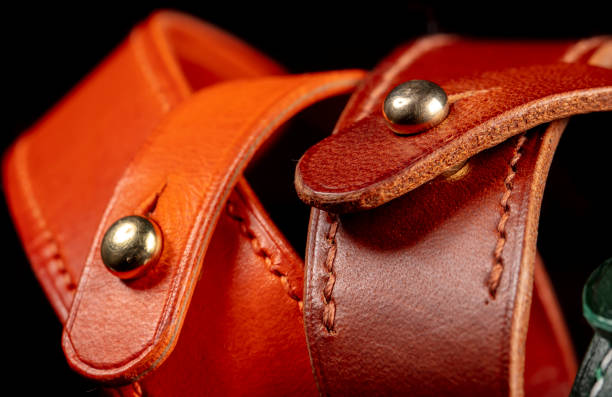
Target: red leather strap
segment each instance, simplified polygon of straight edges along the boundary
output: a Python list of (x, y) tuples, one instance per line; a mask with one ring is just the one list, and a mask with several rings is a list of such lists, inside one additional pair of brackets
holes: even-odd
[[(209, 241), (219, 216), (232, 189), (256, 149), (293, 115), (309, 105), (325, 98), (350, 91), (360, 79), (362, 72), (350, 71), (286, 77), (275, 77), (218, 84), (195, 94), (171, 112), (160, 124), (154, 136), (143, 146), (117, 185), (100, 224), (80, 281), (69, 318), (64, 329), (63, 347), (70, 364), (79, 371), (102, 381), (126, 382), (135, 380), (158, 366), (172, 350), (185, 316)], [(149, 216), (161, 227), (164, 245), (159, 263), (145, 277), (127, 282), (120, 280), (107, 271), (100, 258), (100, 242), (105, 231), (115, 220), (130, 214)]]
[[(494, 251), (501, 238), (497, 228), (504, 211), (500, 202), (506, 190), (504, 182), (509, 173), (509, 163), (516, 155), (517, 138), (471, 159), (468, 173), (458, 181), (436, 180), (382, 207), (361, 213), (332, 217), (317, 209), (313, 214), (307, 258), (305, 316), (308, 344), (321, 395), (380, 395), (399, 394), (414, 395), (501, 396), (521, 393), (522, 365), (533, 261), (521, 267), (522, 255), (534, 257), (533, 246), (523, 251), (521, 246), (526, 235), (535, 234), (535, 224), (526, 230), (523, 222), (538, 215), (525, 209), (536, 207), (538, 194), (530, 188), (538, 154), (542, 150), (540, 133), (533, 131), (521, 146), (521, 158), (508, 205), (511, 211), (504, 228), (505, 244), (502, 256), (504, 267), (495, 300), (491, 298), (486, 284), (495, 263)], [(561, 128), (554, 130), (558, 138)]]
[[(159, 123), (164, 114), (186, 97), (194, 86), (208, 85), (230, 77), (235, 78), (278, 74), (283, 70), (272, 61), (226, 33), (187, 16), (170, 12), (159, 12), (135, 29), (119, 47), (26, 134), (22, 135), (5, 156), (3, 164), (3, 182), (12, 215), (33, 268), (60, 320), (65, 321), (97, 227), (118, 180), (138, 149)], [(190, 75), (182, 73), (181, 65), (189, 65)]]
[[(407, 65), (404, 57), (414, 49), (409, 48), (394, 54), (369, 76), (368, 81), (352, 100), (352, 116), (344, 119), (334, 134), (311, 148), (301, 159), (296, 170), (296, 189), (302, 200), (311, 205), (334, 212), (346, 212), (375, 207), (402, 195), (439, 175), (448, 169), (461, 163), (472, 156), (536, 125), (576, 114), (612, 110), (612, 70), (575, 63), (560, 63), (562, 56), (551, 58), (547, 52), (531, 57), (519, 48), (499, 44), (496, 49), (491, 44), (490, 54), (480, 56), (501, 57), (491, 62), (490, 58), (469, 70), (465, 60), (463, 65), (457, 65), (457, 59), (476, 56), (475, 51), (490, 51), (480, 44), (467, 41), (455, 41), (433, 49)], [(393, 133), (381, 115), (382, 103), (386, 94), (397, 84), (412, 79), (428, 79), (442, 86), (448, 95), (451, 109), (447, 118), (437, 126), (420, 134), (403, 136)], [(512, 54), (520, 60), (511, 59)]]
[[(154, 15), (130, 34), (129, 38), (42, 120), (18, 140), (4, 159), (4, 185), (11, 212), (35, 272), (62, 322), (66, 322), (76, 287), (102, 215), (122, 174), (168, 112), (190, 95), (192, 91), (224, 79), (251, 77), (280, 73), (281, 68), (243, 43), (210, 26), (180, 14), (163, 12)], [(229, 198), (233, 203), (232, 215), (223, 210), (204, 260), (205, 271), (198, 285), (175, 349), (163, 366), (139, 381), (121, 389), (121, 393), (132, 395), (138, 390), (148, 393), (196, 395), (208, 391), (217, 395), (312, 395), (315, 388), (305, 343), (300, 309), (302, 263), (266, 215), (243, 179)], [(109, 353), (115, 346), (106, 338), (95, 339), (99, 329), (92, 322), (81, 340)], [(332, 93), (333, 89), (313, 94), (312, 101)]]
[(155, 395), (216, 396), (273, 396), (277, 395), (312, 396), (317, 394), (305, 341), (301, 310), (303, 291), (303, 263), (265, 214), (264, 210), (244, 182), (239, 182), (221, 214), (204, 260), (202, 275), (196, 288), (176, 346), (166, 361), (157, 369), (140, 381), (143, 389)]
[[(71, 308), (75, 290), (89, 252), (98, 252), (91, 246), (96, 231), (103, 232), (107, 218), (100, 221), (111, 197), (126, 198), (128, 210), (147, 211), (163, 186), (162, 200), (192, 204), (203, 191), (165, 190), (172, 184), (156, 186), (145, 200), (133, 199), (138, 205), (130, 206), (130, 200), (145, 191), (148, 185), (137, 184), (142, 190), (122, 195), (114, 188), (127, 189), (124, 170), (138, 166), (145, 179), (149, 171), (142, 157), (151, 156), (152, 147), (161, 148), (158, 127), (162, 119), (178, 121), (167, 114), (196, 90), (226, 79), (263, 76), (280, 73), (282, 69), (241, 42), (205, 24), (180, 14), (160, 12), (136, 29), (114, 53), (50, 113), (18, 141), (4, 160), (4, 183), (12, 213), (34, 269), (61, 320), (65, 321)], [(139, 380), (120, 389), (121, 395), (159, 394), (164, 395), (312, 395), (314, 390), (300, 318), (302, 263), (272, 223), (244, 180), (239, 177), (233, 192), (228, 180), (216, 181), (230, 197), (226, 206), (220, 197), (214, 197), (216, 215), (208, 218), (210, 241), (202, 260), (202, 273), (184, 318), (174, 312), (164, 318), (150, 343), (151, 354), (122, 372), (112, 365), (128, 352), (153, 325), (145, 318), (160, 308), (149, 297), (163, 294), (164, 280), (140, 291), (154, 310), (136, 311), (137, 316), (118, 315), (136, 338), (115, 344), (108, 334), (123, 337), (116, 323), (99, 321), (106, 313), (104, 301), (80, 305), (72, 315), (81, 319), (75, 333), (82, 349), (69, 354), (83, 373), (104, 381), (123, 382), (142, 376)], [(525, 52), (523, 59), (557, 56), (563, 46), (544, 44), (527, 47), (519, 46), (505, 54), (493, 54), (487, 67), (503, 69), (518, 50)], [(301, 77), (313, 83), (301, 88), (314, 96), (291, 110), (295, 112), (313, 101), (349, 90), (360, 75), (357, 71), (346, 87), (327, 88), (320, 77)], [(446, 47), (454, 38), (437, 36), (420, 41), (405, 53), (404, 60), (411, 63), (432, 49)], [(600, 39), (583, 42), (569, 51), (576, 59), (595, 58)], [(282, 101), (266, 115), (250, 116), (268, 118), (270, 127), (291, 116), (282, 112)], [(162, 218), (193, 208), (164, 206), (158, 201), (153, 217), (163, 212)], [(173, 152), (177, 163), (195, 161), (202, 156), (183, 147), (184, 151)], [(168, 353), (175, 348), (159, 368), (142, 364), (164, 349)], [(179, 181), (181, 186), (203, 183), (201, 167)], [(546, 367), (535, 359), (535, 366), (528, 367), (525, 382), (541, 379), (537, 374)], [(98, 283), (90, 299), (103, 298), (104, 288), (116, 288), (115, 280)], [(472, 56), (492, 45), (474, 43), (456, 51)], [(82, 356), (109, 366), (98, 371), (80, 364)], [(535, 322), (539, 330), (560, 329), (559, 320)], [(353, 102), (342, 117), (347, 121), (363, 110)], [(453, 61), (455, 70), (476, 70), (472, 64)], [(550, 315), (551, 300), (542, 299), (545, 314)], [(170, 341), (172, 326), (177, 334), (183, 320), (180, 337)], [(342, 295), (342, 281), (334, 288), (333, 297)], [(344, 366), (346, 357), (326, 365)], [(259, 124), (248, 126), (253, 133), (262, 132)], [(190, 293), (173, 299), (188, 303)], [(177, 234), (184, 220), (171, 224)], [(339, 245), (338, 256), (352, 253)], [(231, 109), (222, 109), (231, 119), (237, 116)], [(556, 379), (565, 379), (569, 363)], [(339, 224), (338, 237), (348, 231)], [(367, 353), (370, 340), (361, 340)], [(385, 373), (385, 382), (398, 375)], [(225, 129), (215, 137), (227, 138)], [(352, 302), (338, 309), (339, 316)], [(372, 88), (368, 82), (362, 88), (366, 92)], [(204, 253), (204, 239), (197, 242)], [(251, 104), (254, 110), (266, 104)], [(191, 269), (193, 281), (198, 269)], [(198, 123), (202, 121), (197, 115), (191, 115)], [(234, 176), (240, 173), (233, 163)], [(340, 371), (353, 371), (351, 365)], [(198, 251), (194, 244), (188, 252)], [(140, 158), (133, 159), (140, 148)], [(336, 354), (332, 348), (327, 358)]]
[[(523, 394), (525, 346), (533, 280), (539, 207), (548, 168), (566, 120), (559, 120), (517, 136), (474, 156), (455, 174), (439, 177), (378, 208), (352, 214), (334, 215), (315, 209), (312, 214), (307, 251), (304, 317), (310, 355), (321, 395), (390, 395), (517, 396)], [(531, 45), (507, 43), (479, 43), (459, 40), (432, 47), (430, 52), (416, 51), (422, 41), (394, 55), (380, 66), (383, 71), (392, 70), (405, 78), (423, 78), (438, 82), (440, 76), (466, 81), (480, 81), (460, 78), (462, 74), (478, 75), (487, 70), (555, 62), (571, 55), (577, 60), (590, 58), (605, 40), (597, 39), (574, 46), (566, 44)], [(326, 143), (330, 151), (315, 164), (325, 171), (341, 157), (353, 165), (365, 150), (378, 150), (378, 165), (355, 167), (353, 175), (339, 165), (337, 175), (347, 176), (346, 186), (362, 182), (371, 169), (386, 169), (402, 153), (422, 150), (430, 158), (445, 159), (444, 144), (453, 145), (454, 135), (438, 140), (435, 129), (418, 136), (424, 143), (414, 148), (393, 145), (367, 147), (370, 140), (389, 132), (384, 124), (370, 119), (369, 136), (358, 126), (369, 118), (359, 119), (367, 103), (379, 101), (389, 82), (376, 70), (352, 98), (333, 136), (304, 156), (299, 167), (317, 157)], [(468, 110), (455, 106), (455, 120), (472, 120), (472, 113), (479, 114), (480, 107), (489, 109), (489, 95), (475, 95)], [(551, 357), (568, 357), (569, 340), (557, 331), (555, 341), (543, 348), (552, 350)], [(569, 386), (576, 366), (570, 359), (560, 363), (555, 382)], [(514, 129), (514, 119), (500, 118), (492, 131), (499, 132)], [(536, 373), (551, 361), (533, 359), (529, 374)], [(332, 146), (335, 139), (342, 140), (353, 129), (354, 144)], [(520, 109), (512, 114), (523, 114), (520, 99), (530, 97), (528, 93), (507, 99)], [(414, 52), (419, 54), (395, 69), (393, 63)], [(321, 185), (333, 190), (339, 184), (323, 177)], [(606, 70), (577, 67), (580, 71), (591, 70), (597, 75), (610, 76)], [(526, 77), (524, 84), (536, 86), (543, 80)], [(480, 137), (469, 142), (472, 148), (482, 148)], [(537, 120), (520, 121), (518, 126), (535, 125)], [(483, 87), (464, 86), (463, 91), (478, 90)], [(440, 171), (453, 163), (443, 163), (436, 166)], [(552, 382), (539, 387), (552, 390)], [(554, 391), (568, 394), (569, 388)], [(509, 88), (498, 95), (515, 92)], [(399, 189), (383, 199), (393, 198)], [(534, 321), (547, 329), (544, 321)], [(498, 142), (493, 135), (488, 142)], [(360, 206), (369, 202), (356, 200)], [(460, 109), (471, 114), (459, 114)]]

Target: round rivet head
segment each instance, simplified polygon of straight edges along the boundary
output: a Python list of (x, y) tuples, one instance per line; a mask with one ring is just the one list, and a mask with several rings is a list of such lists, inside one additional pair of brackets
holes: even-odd
[(140, 276), (155, 263), (158, 261), (161, 252), (162, 242), (162, 237), (160, 229), (152, 220), (139, 216), (126, 216), (116, 221), (107, 231), (102, 241), (101, 248), (101, 254), (102, 260), (110, 272), (122, 279), (132, 279)]
[(448, 98), (445, 92), (441, 87), (434, 83), (426, 80), (411, 80), (395, 87), (387, 96), (383, 104), (383, 114), (393, 131), (399, 134), (412, 134), (424, 131), (438, 124), (444, 120), (448, 114), (449, 110)]

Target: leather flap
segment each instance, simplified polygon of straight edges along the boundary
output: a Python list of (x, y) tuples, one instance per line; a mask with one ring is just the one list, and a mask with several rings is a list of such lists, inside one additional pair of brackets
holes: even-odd
[[(168, 114), (128, 167), (116, 187), (100, 223), (81, 277), (63, 336), (63, 348), (71, 365), (82, 373), (102, 381), (118, 383), (131, 382), (155, 368), (168, 356), (175, 343), (201, 270), (202, 261), (220, 213), (238, 178), (258, 147), (296, 113), (319, 100), (351, 91), (363, 75), (360, 70), (245, 80), (219, 84), (196, 93)], [(102, 263), (100, 252), (101, 239), (108, 227), (119, 218), (133, 214), (150, 217), (159, 225), (163, 236), (163, 248), (159, 262), (141, 278), (124, 282), (111, 274)]]
[[(611, 100), (611, 71), (584, 64), (610, 65), (612, 52), (604, 37), (569, 43), (501, 43), (434, 36), (399, 50), (367, 77), (351, 99), (332, 136), (311, 148), (299, 162), (295, 178), (303, 200), (329, 210), (312, 209), (305, 262), (304, 323), (313, 370), (321, 396), (367, 395), (523, 396), (527, 390), (538, 396), (544, 388), (552, 395), (567, 395), (575, 370), (569, 337), (562, 327), (550, 287), (542, 283), (545, 273), (535, 269), (539, 211), (549, 166), (568, 119), (562, 119), (528, 130), (532, 126), (562, 114), (609, 108)], [(440, 82), (455, 100), (449, 116), (439, 126), (416, 136), (397, 136), (389, 130), (380, 113), (382, 99), (395, 84), (416, 77)], [(471, 153), (478, 153), (454, 173), (426, 182)], [(381, 205), (366, 211), (338, 215), (332, 211), (349, 211)], [(592, 143), (593, 135), (604, 131), (580, 131)], [(535, 271), (536, 297), (532, 300)], [(395, 196), (421, 185), (392, 201)], [(520, 136), (505, 138), (522, 130)]]
[[(177, 353), (164, 369), (180, 368), (208, 353), (210, 362), (235, 356), (237, 349), (211, 348), (218, 340), (216, 333), (205, 337), (199, 325), (232, 316), (224, 305), (257, 304), (273, 296), (280, 281), (282, 297), (289, 295), (290, 304), (279, 307), (291, 310), (293, 317), (283, 320), (283, 310), (273, 305), (252, 317), (249, 324), (223, 326), (226, 337), (256, 328), (241, 347), (242, 351), (277, 343), (268, 328), (286, 324), (282, 349), (291, 357), (302, 354), (283, 382), (292, 390), (300, 385), (310, 389), (315, 387), (309, 373), (300, 318), (295, 301), (301, 298), (301, 276), (291, 271), (287, 259), (302, 262), (281, 245), (265, 243), (278, 236), (244, 179), (234, 191), (224, 222), (218, 231), (215, 220), (254, 149), (294, 114), (315, 101), (353, 90), (364, 72), (354, 71), (255, 80), (283, 72), (279, 65), (226, 33), (190, 17), (172, 12), (159, 12), (137, 27), (111, 55), (32, 129), (21, 136), (4, 158), (4, 184), (10, 209), (33, 268), (61, 322), (65, 324), (63, 346), (70, 365), (81, 374), (113, 385), (132, 382), (160, 364), (173, 351), (206, 252), (211, 277), (197, 288), (215, 287), (200, 292), (197, 310), (189, 310), (192, 321)], [(127, 213), (151, 216), (162, 228), (164, 248), (161, 261), (141, 279), (125, 282), (110, 276), (99, 260), (99, 237), (111, 221)], [(271, 366), (250, 370), (260, 358), (254, 354), (231, 369), (248, 368), (251, 386), (265, 391), (267, 384), (259, 374)], [(249, 292), (223, 290), (236, 274), (249, 275)], [(170, 381), (163, 370), (146, 381), (169, 388), (185, 379), (174, 377)], [(206, 248), (213, 230), (217, 239), (212, 251)], [(252, 276), (263, 258), (271, 265)], [(214, 369), (231, 379), (223, 364)], [(229, 78), (236, 82), (206, 88)], [(260, 318), (280, 316), (261, 326)], [(228, 292), (218, 299), (218, 292)]]
[(116, 49), (59, 103), (26, 133), (21, 135), (3, 158), (3, 184), (11, 214), (33, 269), (60, 321), (66, 321), (78, 282), (100, 219), (118, 181), (127, 166), (166, 113), (183, 100), (195, 89), (231, 78), (255, 77), (283, 73), (280, 66), (234, 37), (194, 18), (174, 12), (162, 11), (156, 13), (134, 29)]
[[(219, 210), (240, 172), (258, 145), (289, 117), (317, 100), (352, 90), (364, 73), (357, 71), (233, 83), (191, 97), (191, 92), (227, 79), (250, 78), (281, 73), (282, 68), (235, 38), (190, 17), (171, 12), (159, 12), (135, 29), (125, 42), (28, 133), (21, 136), (4, 158), (3, 177), (9, 206), (33, 268), (62, 323), (66, 322), (64, 346), (70, 364), (81, 374), (108, 382), (129, 382), (159, 364), (172, 349), (198, 275), (197, 270)], [(114, 216), (125, 213), (150, 213), (162, 227), (165, 247), (161, 263), (146, 278), (126, 283), (110, 277), (99, 260), (99, 236)], [(213, 213), (203, 214), (202, 205)]]
[[(590, 39), (564, 56), (560, 56), (568, 47), (568, 43), (526, 44), (518, 55), (511, 43), (484, 43), (465, 40), (455, 46), (456, 38), (447, 36), (433, 36), (419, 41), (394, 53), (372, 72), (354, 95), (332, 135), (308, 150), (301, 159), (296, 169), (295, 184), (299, 196), (307, 204), (337, 213), (349, 212), (376, 207), (398, 197), (464, 162), (475, 154), (499, 144), (512, 136), (544, 123), (576, 114), (612, 110), (612, 70), (584, 64), (590, 55), (601, 65), (612, 62), (612, 46), (603, 38)], [(387, 93), (398, 84), (413, 79), (425, 79), (439, 84), (447, 93), (451, 107), (449, 115), (442, 123), (420, 134), (401, 137), (390, 130), (382, 115), (382, 103)], [(487, 45), (491, 48), (487, 68), (479, 69), (470, 58), (472, 53), (475, 57)], [(592, 54), (597, 47), (600, 54)], [(541, 60), (535, 65), (531, 59)], [(529, 55), (538, 52), (538, 57)]]

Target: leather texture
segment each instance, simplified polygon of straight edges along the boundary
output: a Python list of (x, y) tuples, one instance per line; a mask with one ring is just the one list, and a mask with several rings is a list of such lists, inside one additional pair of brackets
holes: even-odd
[[(156, 131), (135, 157), (116, 186), (99, 226), (80, 280), (63, 336), (63, 347), (70, 364), (80, 372), (103, 381), (133, 381), (155, 368), (167, 357), (175, 343), (202, 267), (202, 260), (220, 213), (232, 189), (257, 148), (295, 114), (317, 101), (352, 90), (362, 76), (362, 72), (354, 71), (265, 78), (224, 83), (200, 91), (186, 100), (161, 121)], [(112, 275), (103, 265), (99, 251), (104, 232), (118, 219), (129, 214), (147, 216), (156, 221), (162, 231), (164, 247), (159, 262), (145, 277), (126, 282)]]
[[(297, 113), (318, 102), (352, 91), (364, 76), (360, 70), (286, 76), (279, 65), (222, 31), (183, 15), (160, 11), (143, 23), (90, 75), (14, 144), (3, 160), (3, 181), (12, 215), (33, 269), (65, 329), (62, 343), (70, 363), (79, 373), (107, 384), (107, 394), (126, 396), (157, 395), (316, 395), (315, 374), (320, 394), (443, 394), (492, 395), (519, 394), (523, 383), (522, 356), (527, 355), (523, 384), (529, 393), (564, 389), (576, 370), (571, 345), (544, 270), (536, 266), (530, 333), (526, 334), (538, 204), (548, 163), (565, 122), (559, 121), (481, 152), (456, 174), (435, 180), (373, 211), (327, 219), (325, 212), (314, 211), (310, 229), (306, 291), (303, 262), (277, 228), (241, 173), (263, 144), (283, 133), (283, 126)], [(454, 84), (488, 84), (501, 76), (517, 76), (521, 71), (507, 72), (508, 67), (526, 68), (559, 60), (601, 59), (602, 37), (573, 44), (480, 43), (447, 36), (425, 38), (386, 60), (384, 68), (404, 73), (406, 66), (441, 72)], [(160, 263), (141, 279), (125, 282), (112, 277), (99, 262), (100, 236), (117, 217), (136, 213), (152, 217), (161, 227), (165, 243)], [(586, 88), (570, 98), (586, 99), (568, 113), (534, 106), (536, 113), (516, 109), (515, 102), (488, 115), (508, 114), (508, 124), (530, 114), (540, 117), (536, 124), (569, 114), (599, 109), (601, 91)], [(381, 88), (391, 81), (367, 79), (344, 112), (338, 125), (349, 125), (364, 109), (359, 97), (382, 98)], [(598, 84), (596, 68), (581, 66), (590, 76), (571, 79), (555, 92)], [(485, 280), (497, 264), (504, 264), (495, 298), (490, 296)], [(478, 152), (503, 140), (494, 137), (467, 150)], [(491, 263), (491, 251), (504, 240), (499, 262)], [(457, 76), (451, 76), (445, 61), (450, 56)], [(481, 75), (488, 70), (507, 70), (499, 74)], [(507, 206), (499, 204), (509, 190)], [(545, 104), (569, 103), (546, 99)], [(461, 158), (451, 152), (445, 159)], [(467, 96), (457, 104), (473, 101)]]
[[(226, 79), (248, 78), (282, 73), (281, 67), (224, 32), (186, 16), (170, 12), (159, 12), (135, 29), (125, 41), (89, 76), (27, 133), (21, 136), (4, 158), (3, 181), (12, 215), (35, 273), (61, 321), (66, 322), (81, 274), (102, 216), (123, 174), (140, 148), (145, 147), (166, 115), (196, 90)], [(207, 275), (192, 302), (188, 322), (170, 360), (143, 380), (108, 392), (134, 395), (160, 390), (166, 395), (182, 390), (191, 395), (213, 391), (219, 395), (260, 395), (300, 393), (311, 396), (315, 390), (303, 334), (300, 306), (303, 264), (268, 218), (244, 180), (239, 179), (237, 188), (231, 196), (233, 212), (223, 211), (217, 227), (211, 226), (211, 244), (204, 260)], [(103, 350), (108, 357), (117, 352), (110, 340), (95, 337), (108, 323), (86, 323), (82, 341), (89, 348)], [(339, 86), (315, 93), (292, 109), (295, 113), (315, 99), (351, 88)], [(296, 87), (278, 83), (279, 98)], [(271, 128), (289, 117), (287, 113), (267, 122)], [(138, 311), (129, 321), (132, 328), (143, 322)], [(301, 81), (314, 83), (325, 78), (315, 76)], [(215, 376), (201, 377), (200, 366)], [(302, 84), (301, 93), (307, 96), (308, 84)], [(346, 76), (359, 77), (360, 72), (350, 72)]]
[(179, 394), (190, 396), (290, 395), (313, 396), (317, 394), (310, 367), (303, 330), (301, 306), (303, 294), (303, 263), (272, 223), (246, 183), (242, 179), (231, 194), (217, 224), (204, 260), (204, 267), (175, 348), (163, 365), (140, 381), (143, 390), (162, 396)]
[(134, 29), (126, 40), (67, 96), (16, 142), (4, 158), (3, 177), (8, 202), (19, 233), (36, 274), (60, 319), (66, 320), (78, 281), (98, 225), (118, 180), (133, 157), (166, 113), (189, 95), (191, 81), (181, 72), (183, 64), (188, 64), (193, 75), (200, 68), (202, 76), (196, 80), (198, 87), (231, 78), (250, 77), (282, 73), (281, 67), (234, 38), (212, 27), (180, 14), (164, 12), (153, 15), (148, 21)]
[[(538, 392), (560, 386), (549, 395), (567, 395), (575, 369), (566, 335), (549, 322), (559, 343), (541, 345), (551, 357), (566, 357), (556, 366), (548, 360), (531, 360), (528, 375), (549, 367), (558, 367), (554, 381), (525, 390), (525, 353), (528, 326), (532, 294), (539, 208), (550, 161), (567, 120), (561, 120), (527, 131), (473, 157), (460, 169), (435, 179), (379, 207), (356, 213), (339, 215), (318, 210), (312, 212), (307, 251), (304, 315), (309, 351), (321, 395), (415, 395), (494, 396), (543, 395)], [(537, 46), (466, 41), (442, 37), (420, 40), (382, 63), (352, 97), (332, 137), (307, 152), (296, 169), (297, 189), (304, 180), (304, 164), (324, 152), (325, 143), (331, 149), (314, 166), (323, 176), (317, 183), (333, 189), (347, 172), (344, 165), (353, 164), (354, 179), (348, 179), (346, 185), (365, 181), (371, 170), (393, 168), (401, 151), (427, 153), (428, 158), (442, 159), (447, 151), (443, 144), (454, 145), (454, 136), (439, 140), (434, 139), (444, 124), (409, 139), (415, 148), (369, 145), (371, 136), (399, 140), (407, 138), (393, 136), (379, 114), (366, 135), (359, 125), (367, 121), (394, 78), (379, 78), (390, 70), (399, 76), (440, 81), (442, 77), (462, 81), (461, 74), (486, 75), (491, 70), (545, 65), (562, 61), (586, 62), (607, 47), (605, 37), (576, 43)], [(472, 125), (473, 114), (489, 114), (490, 99), (525, 110), (533, 104), (531, 95), (507, 89), (499, 92), (511, 96), (505, 101), (494, 95), (469, 95), (471, 105), (464, 109), (456, 102), (449, 118), (468, 120), (467, 127)], [(495, 120), (494, 131), (500, 132), (539, 124), (537, 119), (518, 120), (511, 117)], [(574, 65), (554, 66), (551, 70), (591, 71), (597, 76), (610, 76), (609, 70)], [(356, 165), (364, 151), (378, 149), (378, 165)], [(333, 146), (348, 131), (355, 131), (352, 142)], [(540, 91), (541, 76), (533, 74), (533, 91)], [(568, 80), (590, 81), (588, 77), (569, 74)], [(478, 149), (482, 137), (476, 135), (470, 145)], [(610, 87), (601, 89), (608, 94), (603, 103), (610, 103)], [(393, 192), (380, 195), (385, 201), (395, 197)], [(546, 287), (537, 299), (551, 295)], [(566, 113), (568, 101), (557, 103)], [(484, 88), (464, 86), (465, 92)], [(567, 98), (582, 91), (578, 90), (563, 95)], [(439, 170), (454, 164), (441, 162)], [(490, 136), (488, 142), (506, 139)], [(333, 164), (337, 173), (327, 172)], [(558, 113), (550, 107), (545, 113)], [(523, 84), (530, 85), (527, 74)]]
[[(395, 53), (372, 72), (351, 101), (349, 114), (332, 135), (307, 151), (301, 159), (296, 170), (296, 190), (303, 201), (312, 206), (338, 213), (374, 208), (402, 195), (465, 161), (476, 154), (540, 124), (576, 114), (612, 110), (612, 70), (575, 63), (563, 63), (564, 58), (554, 53), (553, 48), (561, 49), (563, 45), (553, 45), (541, 54), (530, 56), (538, 48), (527, 49), (509, 44), (490, 45), (444, 36), (434, 36)], [(382, 103), (387, 93), (399, 83), (412, 79), (427, 79), (439, 84), (447, 93), (451, 109), (446, 119), (438, 125), (420, 134), (403, 136), (393, 133), (381, 115)], [(428, 45), (429, 51), (419, 54)]]

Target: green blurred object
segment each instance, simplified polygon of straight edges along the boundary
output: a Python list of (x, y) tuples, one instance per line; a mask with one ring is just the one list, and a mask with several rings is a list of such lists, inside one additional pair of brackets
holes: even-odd
[(582, 298), (584, 316), (594, 330), (595, 334), (581, 365), (575, 380), (570, 397), (595, 397), (612, 396), (612, 258), (610, 258), (593, 271), (584, 286)]
[(583, 313), (586, 319), (596, 332), (609, 340), (612, 340), (612, 257), (597, 268), (589, 277), (584, 287), (582, 296), (583, 306)]

